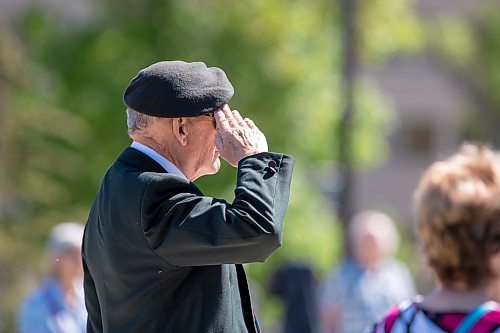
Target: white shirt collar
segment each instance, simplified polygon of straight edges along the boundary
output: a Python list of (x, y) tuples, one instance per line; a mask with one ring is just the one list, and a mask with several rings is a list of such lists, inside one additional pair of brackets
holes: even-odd
[(187, 177), (171, 162), (157, 152), (151, 148), (138, 142), (133, 141), (130, 147), (135, 149), (145, 154), (151, 158), (160, 165), (169, 173), (175, 174), (187, 180)]

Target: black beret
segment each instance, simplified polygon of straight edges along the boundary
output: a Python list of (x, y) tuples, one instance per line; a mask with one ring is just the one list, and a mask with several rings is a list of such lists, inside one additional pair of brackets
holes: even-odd
[(205, 113), (212, 112), (226, 104), (234, 94), (234, 89), (223, 70), (216, 67), (208, 67), (200, 61), (191, 63), (180, 61), (161, 61), (141, 70), (136, 77), (132, 79), (124, 94), (124, 101), (127, 106), (141, 113), (153, 116), (166, 118), (179, 117), (192, 117), (201, 115)]

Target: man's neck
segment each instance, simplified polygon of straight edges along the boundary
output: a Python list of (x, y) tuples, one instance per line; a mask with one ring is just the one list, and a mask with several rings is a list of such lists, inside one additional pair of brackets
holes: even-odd
[(188, 171), (189, 168), (186, 167), (186, 163), (180, 158), (175, 158), (180, 154), (176, 154), (164, 144), (159, 143), (158, 141), (150, 137), (142, 135), (133, 135), (131, 138), (135, 141), (152, 149), (170, 162), (182, 172), (187, 178), (191, 180), (190, 175)]
[(469, 290), (467, 289), (450, 289), (441, 287), (424, 296), (423, 301), (421, 304), (424, 309), (434, 312), (443, 312), (448, 311), (467, 312), (473, 309), (479, 305), (489, 300), (487, 290), (484, 286), (479, 288)]

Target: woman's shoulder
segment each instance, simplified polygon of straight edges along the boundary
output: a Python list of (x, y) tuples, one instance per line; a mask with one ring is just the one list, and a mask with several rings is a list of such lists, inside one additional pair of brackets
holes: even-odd
[(370, 329), (364, 333), (378, 333), (399, 332), (397, 327), (402, 326), (407, 327), (414, 319), (418, 311), (420, 311), (418, 304), (421, 298), (419, 295), (413, 298), (402, 302), (389, 308), (383, 317), (379, 321), (372, 325)]
[(472, 311), (467, 314), (460, 323), (455, 329), (456, 332), (488, 333), (500, 333), (500, 304), (494, 301), (490, 301), (480, 305)]
[(493, 332), (500, 332), (500, 304), (496, 302), (489, 302), (489, 306), (484, 313), (478, 322), (478, 324), (485, 323), (483, 324), (489, 326), (487, 327), (497, 326), (497, 329)]
[(493, 302), (489, 302), (480, 307), (482, 310), (474, 314), (458, 313), (441, 313), (437, 314), (428, 313), (419, 306), (422, 297), (417, 297), (412, 300), (404, 302), (389, 309), (381, 320), (372, 326), (366, 333), (394, 333), (407, 332), (409, 326), (417, 331), (434, 332), (444, 332), (457, 329), (458, 326), (467, 319), (471, 324), (466, 332), (483, 333), (500, 333), (500, 304)]

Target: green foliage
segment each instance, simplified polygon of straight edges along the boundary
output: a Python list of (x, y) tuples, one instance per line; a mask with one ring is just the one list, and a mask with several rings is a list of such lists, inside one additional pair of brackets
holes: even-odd
[(408, 53), (420, 50), (425, 40), (424, 30), (422, 28), (418, 19), (412, 10), (411, 1), (403, 0), (380, 0), (378, 1), (362, 1), (358, 2), (362, 8), (360, 16), (361, 43), (362, 55), (366, 60), (378, 62), (399, 53)]
[(495, 112), (500, 113), (500, 96), (498, 92), (500, 88), (500, 18), (499, 5), (496, 6), (497, 10), (488, 11), (484, 16), (484, 19), (474, 28), (474, 45), (472, 62), (475, 70), (484, 85), (485, 93), (495, 102)]

